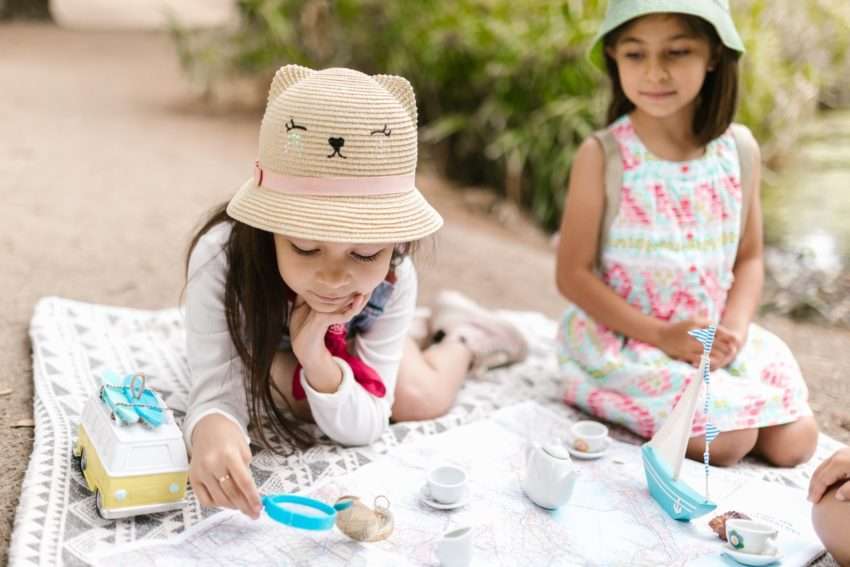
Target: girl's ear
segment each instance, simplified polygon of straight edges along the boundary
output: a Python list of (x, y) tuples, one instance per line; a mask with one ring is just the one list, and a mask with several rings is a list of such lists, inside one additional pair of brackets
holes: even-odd
[(314, 73), (314, 70), (298, 65), (290, 64), (282, 67), (277, 71), (271, 85), (268, 96), (267, 102), (270, 102), (288, 88)]
[(707, 70), (709, 73), (715, 70), (721, 59), (723, 50), (724, 49), (722, 45), (717, 45), (712, 51), (710, 59), (708, 63)]
[(410, 83), (403, 77), (391, 75), (373, 75), (373, 79), (375, 80), (391, 94), (404, 107), (415, 126), (417, 123), (417, 111), (414, 91)]

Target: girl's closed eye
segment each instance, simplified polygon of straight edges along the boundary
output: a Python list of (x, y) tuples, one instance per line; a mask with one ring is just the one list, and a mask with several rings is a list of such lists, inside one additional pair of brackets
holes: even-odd
[(310, 256), (314, 255), (318, 252), (318, 248), (311, 249), (307, 249), (301, 248), (294, 243), (290, 242), (291, 248), (292, 246), (293, 251), (300, 255), (305, 256)]
[(359, 261), (366, 262), (372, 262), (378, 259), (381, 254), (383, 250), (380, 250), (372, 254), (363, 254), (356, 252), (352, 252), (352, 257)]
[(632, 52), (627, 52), (624, 54), (624, 58), (637, 61), (642, 59), (643, 57), (643, 53), (634, 51), (630, 51)]
[(670, 56), (675, 58), (680, 57), (685, 57), (693, 52), (688, 48), (681, 48), (679, 49), (672, 49), (667, 52)]

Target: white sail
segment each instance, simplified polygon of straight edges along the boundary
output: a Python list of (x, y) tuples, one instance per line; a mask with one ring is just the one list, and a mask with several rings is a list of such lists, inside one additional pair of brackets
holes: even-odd
[(658, 431), (648, 443), (654, 450), (658, 459), (662, 461), (669, 469), (673, 479), (678, 479), (681, 467), (684, 460), (701, 386), (703, 382), (702, 377), (705, 365), (709, 364), (708, 356), (703, 355), (701, 360), (700, 372), (687, 387), (679, 401)]

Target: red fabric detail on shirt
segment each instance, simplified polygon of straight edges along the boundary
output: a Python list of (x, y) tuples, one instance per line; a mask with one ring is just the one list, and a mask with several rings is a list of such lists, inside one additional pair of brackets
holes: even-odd
[[(347, 349), (346, 338), (346, 327), (342, 325), (332, 325), (325, 334), (325, 344), (331, 355), (344, 360), (351, 368), (354, 378), (366, 391), (375, 396), (381, 398), (385, 396), (386, 388), (377, 372), (358, 357), (349, 353)], [(295, 400), (302, 400), (306, 398), (306, 394), (300, 380), (301, 364), (297, 363), (294, 372), (292, 382), (292, 393)]]

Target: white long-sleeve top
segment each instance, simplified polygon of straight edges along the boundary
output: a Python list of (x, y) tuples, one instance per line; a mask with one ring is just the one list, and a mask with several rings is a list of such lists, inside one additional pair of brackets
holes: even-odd
[[(183, 428), (185, 441), (190, 450), (193, 429), (200, 419), (212, 413), (218, 413), (238, 424), (247, 438), (248, 414), (244, 367), (229, 334), (224, 307), (224, 284), (228, 264), (224, 248), (231, 231), (230, 223), (221, 223), (200, 238), (190, 257), (186, 294), (185, 319), (188, 362), (191, 376), (190, 396)], [(339, 358), (333, 358), (342, 369), (343, 379), (335, 393), (320, 393), (312, 388), (301, 373), (300, 379), (315, 422), (328, 437), (343, 445), (364, 445), (376, 441), (388, 425), (399, 366), (407, 334), (414, 314), (417, 292), (417, 278), (412, 261), (408, 257), (396, 268), (394, 290), (384, 310), (368, 331), (358, 334), (354, 341), (355, 354), (379, 374), (386, 388), (386, 394), (382, 399), (371, 395), (355, 381), (349, 365)]]

